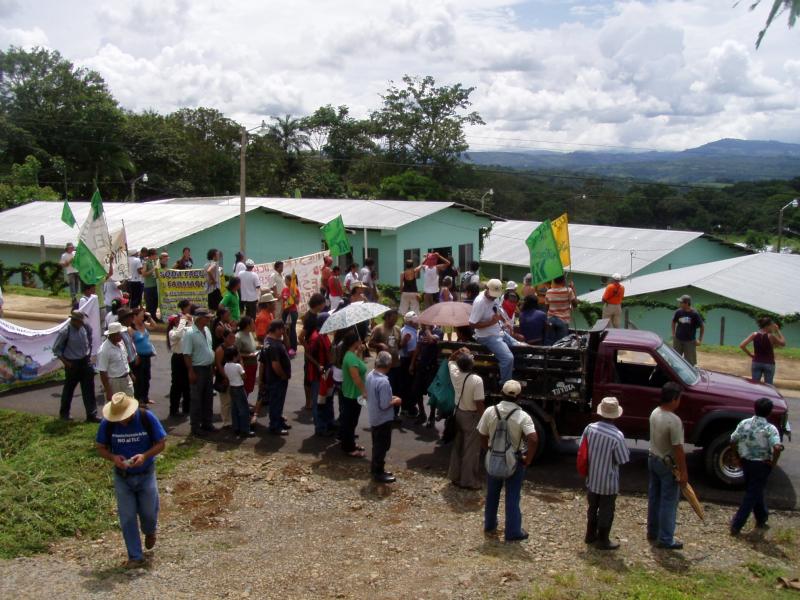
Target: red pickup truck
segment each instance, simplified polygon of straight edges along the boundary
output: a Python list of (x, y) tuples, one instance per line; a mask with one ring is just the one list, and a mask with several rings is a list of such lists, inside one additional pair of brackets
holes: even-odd
[[(738, 422), (753, 415), (754, 402), (763, 396), (773, 401), (774, 409), (769, 419), (783, 435), (790, 434), (786, 401), (774, 387), (739, 377), (705, 370), (689, 364), (656, 334), (644, 331), (620, 329), (603, 329), (604, 323), (600, 321), (592, 331), (574, 336), (574, 347), (519, 346), (512, 349), (515, 356), (514, 378), (524, 385), (519, 404), (533, 417), (540, 435), (540, 452), (552, 449), (560, 436), (579, 436), (587, 424), (596, 419), (596, 405), (606, 396), (616, 396), (625, 412), (616, 423), (628, 439), (649, 439), (649, 415), (658, 404), (661, 388), (668, 381), (676, 382), (684, 389), (678, 413), (684, 424), (686, 442), (702, 448), (707, 473), (724, 486), (735, 486), (744, 482), (741, 472), (733, 463), (729, 448), (730, 435)], [(489, 402), (499, 399), (498, 375), (493, 356), (477, 343), (467, 343), (476, 356), (476, 371), (483, 376)], [(441, 344), (443, 354), (447, 354), (463, 344), (446, 342)]]

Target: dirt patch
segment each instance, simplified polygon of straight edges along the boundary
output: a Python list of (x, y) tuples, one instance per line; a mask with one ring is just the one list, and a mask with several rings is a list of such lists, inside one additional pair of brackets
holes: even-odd
[[(800, 559), (800, 514), (775, 512), (770, 519), (772, 529), (764, 533), (747, 531), (739, 538), (731, 538), (726, 529), (733, 509), (705, 503), (706, 523), (700, 522), (685, 502), (680, 505), (677, 534), (687, 543), (684, 552), (673, 554), (655, 549), (645, 541), (646, 499), (641, 496), (620, 496), (613, 533), (623, 544), (618, 553), (604, 554), (582, 542), (585, 510), (585, 494), (525, 482), (522, 497), (523, 526), (532, 534), (527, 542), (505, 545), (501, 535), (485, 537), (482, 531), (484, 493), (456, 488), (437, 474), (397, 470), (398, 482), (390, 487), (370, 482), (367, 461), (327, 462), (305, 455), (261, 455), (249, 449), (219, 451), (207, 446), (194, 461), (180, 465), (171, 478), (160, 481), (162, 508), (158, 544), (147, 569), (133, 574), (117, 569), (126, 557), (119, 531), (111, 531), (96, 540), (65, 540), (55, 545), (49, 556), (0, 562), (0, 597), (118, 598), (125, 595), (178, 598), (373, 598), (444, 599), (519, 598), (540, 586), (578, 575), (612, 577), (638, 567), (654, 573), (690, 573), (698, 569), (744, 570), (753, 563), (792, 572)], [(37, 572), (37, 593), (32, 593), (28, 573)]]
[[(743, 377), (751, 377), (750, 359), (743, 354), (741, 356), (718, 353), (705, 353), (698, 351), (698, 365), (705, 369), (721, 372)], [(792, 390), (800, 390), (800, 361), (776, 356), (776, 372), (775, 383), (776, 387)]]

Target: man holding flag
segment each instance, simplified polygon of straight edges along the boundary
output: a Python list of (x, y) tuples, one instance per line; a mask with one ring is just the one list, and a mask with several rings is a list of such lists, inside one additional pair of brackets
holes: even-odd
[(103, 208), (102, 199), (97, 189), (92, 196), (90, 211), (81, 229), (78, 244), (72, 264), (77, 269), (81, 281), (88, 285), (95, 285), (105, 280), (107, 274), (104, 265), (111, 254), (111, 240)]

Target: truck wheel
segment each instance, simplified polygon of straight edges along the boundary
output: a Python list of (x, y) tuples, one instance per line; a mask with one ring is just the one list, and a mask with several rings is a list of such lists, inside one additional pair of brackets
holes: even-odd
[(550, 427), (536, 414), (529, 413), (533, 421), (539, 440), (536, 453), (533, 460), (535, 462), (539, 462), (545, 457), (553, 454), (553, 436)]
[(731, 430), (718, 434), (704, 449), (704, 461), (706, 472), (716, 483), (729, 488), (738, 488), (744, 486), (744, 477), (741, 468), (733, 464), (733, 454), (730, 448), (730, 440)]

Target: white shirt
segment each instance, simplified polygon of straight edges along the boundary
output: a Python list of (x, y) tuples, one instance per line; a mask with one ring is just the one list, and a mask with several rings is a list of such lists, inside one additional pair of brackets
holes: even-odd
[[(513, 447), (522, 452), (527, 451), (527, 446), (523, 437), (536, 432), (535, 426), (531, 417), (517, 404), (508, 400), (504, 400), (495, 406), (503, 419), (514, 410), (518, 410), (507, 420), (509, 437)], [(480, 434), (488, 436), (490, 441), (496, 429), (498, 418), (494, 405), (485, 410), (478, 424), (477, 429)]]
[(93, 298), (97, 298), (96, 294), (91, 294), (91, 295), (87, 297), (87, 296), (83, 295), (79, 297), (78, 304), (78, 310), (80, 310)]
[(362, 267), (360, 270), (360, 278), (361, 282), (362, 282), (368, 286), (370, 286), (372, 282), (372, 275), (371, 270), (367, 267)]
[(182, 341), (186, 332), (191, 326), (189, 323), (188, 319), (185, 315), (181, 315), (178, 325), (169, 332), (169, 336), (170, 348), (173, 354), (182, 354)]
[(423, 275), (423, 292), (430, 294), (438, 294), (440, 290), (439, 283), (439, 271), (437, 267), (430, 267), (423, 265), (422, 269)]
[(142, 267), (142, 261), (138, 257), (134, 256), (130, 256), (128, 260), (129, 270), (129, 281), (134, 282), (143, 282), (143, 277), (139, 271)]
[(451, 381), (455, 394), (455, 399), (459, 409), (473, 412), (477, 410), (476, 401), (484, 401), (485, 397), (483, 380), (480, 376), (474, 373), (464, 372), (459, 369), (455, 361), (448, 362)]
[(237, 262), (234, 266), (234, 273), (237, 277), (242, 272), (246, 270), (246, 266), (245, 263), (241, 262)]
[(244, 270), (239, 273), (239, 277), (241, 282), (240, 292), (242, 302), (251, 302), (258, 301), (260, 294), (260, 277), (253, 271)]
[[(469, 319), (469, 323), (474, 327), (477, 323), (491, 319), (496, 313), (495, 309), (502, 310), (497, 305), (496, 299), (488, 297), (484, 291), (477, 296), (473, 303)], [(501, 327), (499, 322), (490, 326), (478, 329), (476, 327), (474, 336), (478, 339), (488, 337), (498, 336), (501, 335)]]
[(64, 269), (65, 274), (69, 274), (78, 273), (77, 269), (73, 265), (72, 259), (73, 260), (75, 256), (75, 251), (62, 253), (60, 260), (60, 263), (65, 263), (68, 261), (70, 261), (68, 265)]
[(360, 280), (359, 273), (348, 272), (345, 277), (344, 284), (345, 289), (350, 290), (353, 283)]
[(122, 298), (122, 294), (117, 286), (115, 281), (109, 279), (104, 282), (103, 287), (103, 292), (104, 302), (105, 306), (110, 307), (113, 300)]
[(129, 372), (128, 355), (122, 340), (115, 344), (110, 339), (106, 339), (101, 345), (97, 355), (97, 367), (99, 371), (106, 372), (109, 378), (117, 378), (126, 376)]
[(270, 289), (274, 288), (277, 292), (276, 296), (279, 298), (281, 293), (285, 286), (285, 283), (283, 274), (276, 271), (272, 271), (269, 276), (268, 280)]
[(118, 322), (118, 316), (109, 311), (106, 315), (105, 318), (105, 326), (106, 330), (107, 330), (110, 324), (114, 322)]
[(226, 376), (231, 387), (240, 387), (244, 385), (243, 376), (245, 372), (243, 366), (237, 362), (227, 362), (223, 367), (225, 375)]

